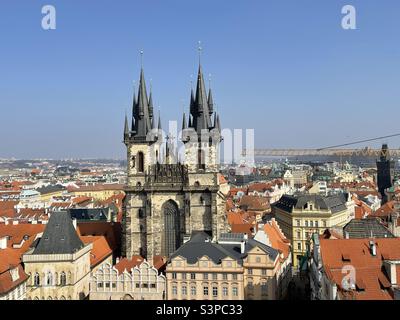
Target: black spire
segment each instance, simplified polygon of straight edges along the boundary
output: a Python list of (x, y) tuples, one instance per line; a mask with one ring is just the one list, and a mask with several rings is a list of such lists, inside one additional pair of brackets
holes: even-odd
[(134, 85), (133, 103), (132, 106), (132, 116), (131, 129), (134, 133), (136, 131), (135, 124), (135, 120), (134, 115), (136, 114), (137, 110), (136, 111), (137, 106), (136, 95), (135, 91), (136, 89)]
[(136, 138), (145, 139), (148, 133), (151, 129), (152, 125), (151, 121), (152, 107), (150, 109), (150, 102), (152, 105), (152, 98), (149, 103), (146, 87), (144, 73), (143, 68), (141, 69), (139, 87), (137, 101), (135, 94), (134, 97), (133, 118), (132, 121), (132, 131), (134, 131), (133, 137)]
[(192, 115), (195, 111), (195, 101), (194, 97), (193, 88), (191, 90), (190, 105), (190, 112)]
[(162, 130), (162, 125), (160, 111), (159, 113), (158, 128), (158, 130)]
[(124, 141), (126, 141), (129, 137), (129, 127), (127, 115), (125, 115), (124, 133)]
[(182, 126), (182, 130), (185, 130), (187, 128), (186, 124), (187, 126), (186, 121), (186, 116), (184, 111), (183, 115)]
[(153, 104), (152, 93), (152, 89), (150, 89), (149, 104), (149, 115), (152, 120), (153, 118)]
[(210, 115), (212, 114), (214, 110), (213, 106), (214, 106), (212, 94), (211, 88), (209, 88), (208, 101), (208, 106)]
[(205, 87), (203, 75), (201, 65), (199, 65), (197, 81), (196, 92), (194, 103), (191, 113), (193, 117), (193, 126), (198, 134), (201, 134), (202, 130), (205, 129), (209, 130), (211, 127), (210, 112), (208, 106), (208, 100)]
[(217, 120), (216, 124), (216, 128), (217, 128), (219, 132), (221, 132), (221, 128), (219, 114), (217, 116), (216, 122)]

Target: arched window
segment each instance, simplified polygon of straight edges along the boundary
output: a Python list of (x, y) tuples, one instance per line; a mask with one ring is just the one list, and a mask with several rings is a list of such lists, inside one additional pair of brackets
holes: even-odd
[(66, 275), (64, 271), (62, 273), (61, 271), (60, 278), (60, 284), (61, 286), (65, 286), (66, 284)]
[(179, 210), (177, 205), (174, 201), (170, 200), (164, 203), (162, 207), (162, 211), (164, 216), (164, 221), (163, 244), (162, 248), (163, 252), (163, 255), (168, 256), (174, 252), (181, 244), (181, 227)]
[(40, 277), (39, 273), (35, 273), (34, 278), (34, 286), (39, 286), (40, 284)]
[(138, 155), (138, 171), (140, 172), (144, 172), (144, 156), (143, 152), (139, 152)]
[(53, 283), (53, 276), (51, 272), (49, 271), (47, 274), (46, 281), (46, 285), (51, 286)]

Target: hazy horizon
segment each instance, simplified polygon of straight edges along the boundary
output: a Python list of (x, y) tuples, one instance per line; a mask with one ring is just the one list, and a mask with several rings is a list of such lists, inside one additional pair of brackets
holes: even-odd
[[(194, 1), (89, 1), (81, 2), (55, 0), (50, 2), (57, 9), (57, 29), (45, 31), (41, 27), (43, 1), (4, 0), (0, 4), (0, 36), (2, 43), (0, 66), (0, 107), (2, 121), (0, 127), (0, 158), (35, 159), (79, 159), (125, 159), (125, 149), (122, 139), (125, 112), (131, 113), (134, 80), (138, 80), (140, 69), (140, 50), (144, 50), (143, 63), (148, 89), (152, 86), (155, 111), (159, 105), (165, 130), (169, 120), (176, 120), (180, 126), (183, 109), (188, 113), (191, 75), (196, 76), (198, 64), (197, 42), (201, 39), (203, 71), (207, 79), (210, 73), (214, 100), (224, 128), (255, 129), (255, 148), (317, 148), (397, 133), (398, 119), (400, 115), (400, 63), (400, 45), (398, 39), (400, 4), (394, 0), (379, 1), (365, 0), (317, 2), (310, 0), (257, 1), (230, 3), (205, 0), (200, 5)], [(349, 3), (357, 9), (357, 30), (341, 29), (341, 8)], [(390, 147), (399, 149), (400, 141), (398, 137), (355, 146), (359, 148), (370, 146), (379, 148), (382, 142), (388, 142)]]

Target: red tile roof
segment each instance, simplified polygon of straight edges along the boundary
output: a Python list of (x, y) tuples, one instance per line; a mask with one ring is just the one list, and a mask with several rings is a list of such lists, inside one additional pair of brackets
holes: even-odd
[[(328, 240), (321, 237), (320, 242), (321, 256), (324, 269), (329, 279), (337, 285), (343, 298), (348, 298), (360, 300), (384, 300), (393, 299), (390, 292), (387, 288), (389, 281), (386, 275), (382, 270), (382, 259), (400, 260), (400, 238), (384, 238), (375, 240), (377, 254), (374, 257), (370, 252), (369, 243), (370, 239), (342, 239)], [(343, 277), (342, 268), (347, 265), (353, 266), (356, 270), (356, 284), (359, 290), (352, 290), (350, 293), (342, 288), (342, 281)], [(347, 256), (346, 260), (342, 257)]]
[(266, 211), (271, 209), (269, 201), (269, 199), (265, 197), (254, 196), (244, 195), (241, 199), (239, 205), (242, 208), (246, 208), (246, 210), (259, 211)]
[[(119, 262), (114, 266), (118, 271), (119, 273), (123, 273), (125, 269), (129, 273), (134, 266), (139, 266), (145, 259), (140, 256), (136, 255), (131, 257), (133, 258), (131, 259), (123, 258), (119, 260)], [(168, 260), (164, 257), (160, 256), (154, 256), (153, 261), (153, 266), (158, 270), (162, 269), (165, 265), (167, 261)]]
[(78, 223), (77, 228), (77, 232), (79, 236), (105, 236), (110, 247), (114, 252), (120, 248), (121, 234), (121, 224), (117, 222), (116, 223), (112, 222), (81, 222), (83, 223)]
[(290, 240), (287, 239), (283, 233), (275, 219), (273, 218), (264, 225), (264, 230), (266, 234), (267, 234), (273, 248), (278, 250), (284, 256), (283, 260), (286, 260), (290, 253)]
[(84, 244), (92, 243), (93, 247), (90, 254), (90, 258), (91, 268), (93, 268), (99, 264), (112, 255), (113, 251), (107, 241), (106, 237), (104, 236), (80, 236), (80, 238)]

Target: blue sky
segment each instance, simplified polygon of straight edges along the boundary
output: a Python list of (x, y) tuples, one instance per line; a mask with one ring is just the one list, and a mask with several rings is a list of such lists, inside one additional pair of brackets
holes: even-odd
[[(33, 157), (94, 157), (123, 158), (126, 150), (121, 142), (125, 110), (131, 109), (133, 81), (138, 79), (140, 68), (140, 50), (144, 49), (144, 65), (147, 84), (152, 79), (155, 106), (160, 106), (165, 128), (168, 120), (181, 120), (183, 105), (188, 109), (191, 75), (197, 71), (197, 41), (201, 39), (203, 48), (202, 63), (206, 75), (211, 74), (214, 99), (221, 116), (221, 125), (226, 128), (255, 128), (255, 147), (285, 148), (290, 147), (318, 147), (399, 132), (400, 110), (400, 3), (396, 0), (355, 0), (341, 1), (291, 0), (189, 1), (167, 0), (125, 1), (75, 0), (63, 1), (49, 0), (43, 1), (1, 0), (0, 5), (0, 136), (0, 157), (28, 158)], [(346, 4), (355, 5), (357, 12), (357, 30), (342, 30), (341, 25), (341, 7)], [(57, 30), (45, 31), (41, 28), (42, 5), (53, 4), (57, 11)], [(389, 139), (392, 147), (399, 147), (400, 139)]]

